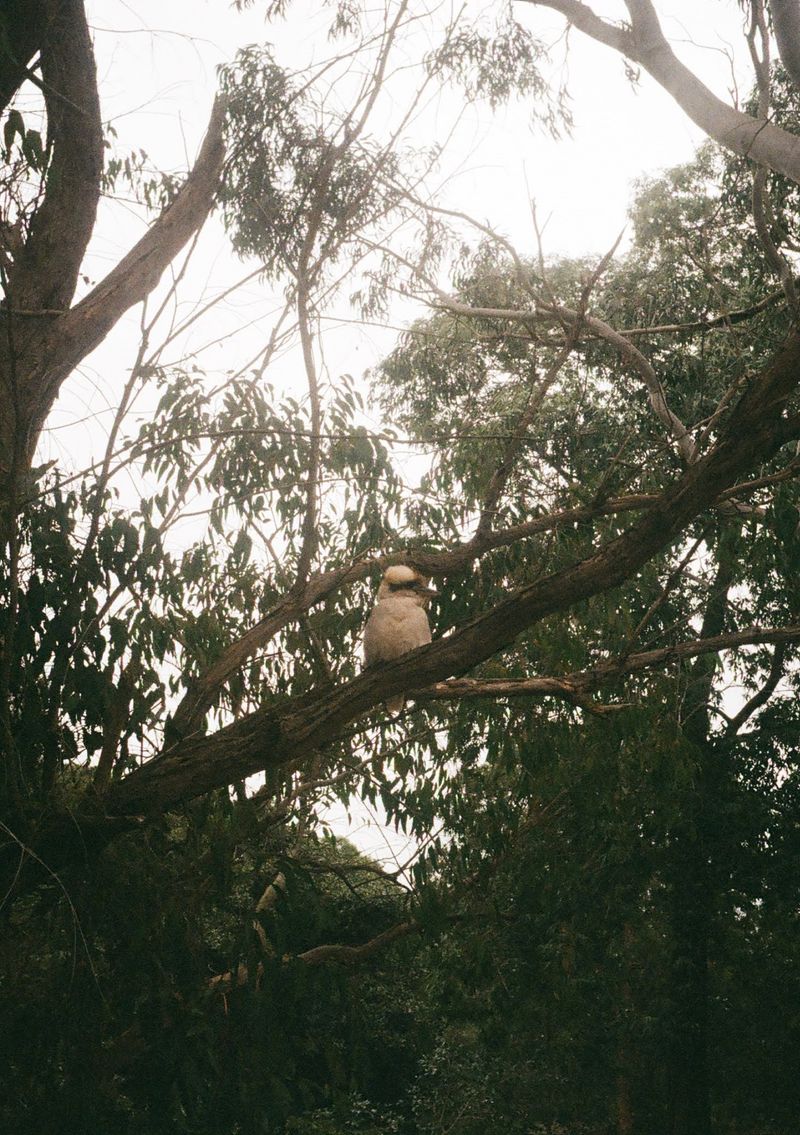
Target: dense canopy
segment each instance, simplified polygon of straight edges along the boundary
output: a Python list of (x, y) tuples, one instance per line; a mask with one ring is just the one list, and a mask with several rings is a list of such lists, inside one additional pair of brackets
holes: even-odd
[[(4, 163), (0, 189), (0, 759), (0, 1048), (4, 1070), (0, 1117), (8, 1130), (416, 1135), (560, 1133), (790, 1135), (800, 1112), (795, 1056), (800, 1038), (798, 663), (800, 656), (800, 298), (800, 2), (751, 0), (742, 6), (751, 92), (729, 105), (678, 59), (649, 0), (630, 0), (613, 21), (575, 0), (501, 0), (454, 14), (401, 2), (328, 4), (328, 37), (301, 71), (282, 58), (278, 32), (303, 24), (302, 6), (265, 2), (266, 33), (223, 65), (204, 140), (189, 171), (157, 170), (142, 149), (127, 154), (104, 117), (89, 5), (80, 0), (27, 0), (0, 11), (0, 91)], [(518, 249), (503, 228), (502, 202), (489, 220), (446, 195), (446, 146), (419, 144), (428, 102), (447, 96), (495, 115), (509, 99), (529, 105), (532, 128), (565, 137), (581, 110), (552, 80), (552, 13), (666, 90), (709, 138), (690, 162), (642, 179), (634, 189), (627, 233), (605, 256), (566, 257), (549, 252), (534, 208), (531, 245)], [(364, 671), (359, 642), (381, 572), (406, 563), (436, 584), (431, 644)], [(132, 310), (139, 336), (102, 386), (113, 408), (97, 462), (76, 447), (50, 459), (54, 411), (80, 366)], [(207, 218), (243, 267), (241, 283), (183, 306)], [(146, 218), (142, 236), (100, 281), (86, 275), (108, 197)], [(408, 836), (408, 859), (386, 865), (330, 832), (335, 807)], [(332, 365), (332, 326), (402, 325), (369, 369)], [(263, 289), (246, 347), (216, 330), (223, 301), (244, 284)], [(201, 321), (226, 355), (216, 368), (184, 336)], [(399, 717), (384, 708), (399, 692), (407, 698)]]

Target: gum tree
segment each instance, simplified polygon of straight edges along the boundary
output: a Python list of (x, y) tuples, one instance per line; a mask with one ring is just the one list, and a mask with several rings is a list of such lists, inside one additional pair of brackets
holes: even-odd
[[(199, 160), (137, 245), (80, 302), (72, 303), (103, 180), (100, 104), (85, 10), (76, 0), (44, 0), (4, 12), (1, 81), (7, 166), (3, 203), (0, 467), (5, 596), (1, 668), (5, 889), (22, 904), (102, 862), (111, 844), (233, 795), (250, 808), (246, 778), (263, 773), (261, 823), (313, 826), (318, 802), (358, 791), (428, 839), (438, 819), (434, 790), (468, 750), (480, 757), (487, 699), (506, 729), (505, 705), (568, 704), (578, 716), (634, 695), (641, 675), (687, 665), (690, 742), (702, 750), (712, 736), (717, 658), (741, 669), (747, 704), (755, 713), (777, 687), (800, 634), (793, 603), (765, 601), (769, 586), (788, 589), (791, 538), (767, 547), (758, 581), (742, 575), (741, 540), (759, 541), (774, 516), (790, 516), (800, 423), (794, 201), (800, 171), (791, 51), (782, 76), (770, 65), (768, 11), (749, 8), (756, 95), (748, 111), (725, 106), (675, 59), (649, 3), (630, 3), (628, 24), (610, 25), (581, 4), (549, 4), (579, 28), (654, 75), (711, 137), (751, 164), (737, 168), (738, 213), (717, 195), (720, 166), (708, 165), (696, 213), (654, 209), (638, 263), (609, 254), (576, 270), (520, 254), (500, 233), (431, 197), (428, 178), (436, 156), (412, 151), (406, 132), (427, 91), (444, 78), (493, 103), (515, 91), (552, 127), (558, 118), (540, 73), (543, 48), (503, 7), (492, 22), (445, 26), (408, 103), (388, 114), (394, 53), (418, 19), (402, 2), (371, 23), (337, 8), (335, 54), (313, 73), (292, 76), (266, 47), (245, 49), (224, 73)], [(279, 291), (282, 304), (256, 356), (218, 381), (152, 346), (161, 299), (122, 389), (104, 460), (83, 477), (36, 467), (36, 443), (60, 385), (130, 306), (142, 302), (217, 201), (237, 252)], [(392, 429), (372, 429), (355, 382), (325, 374), (322, 327), (336, 297), (353, 293), (362, 319), (379, 317), (396, 291), (430, 305), (438, 344), (420, 361), (429, 328), (418, 325), (384, 368)], [(413, 562), (443, 590), (434, 643), (377, 670), (359, 674), (357, 642), (376, 573), (393, 562)], [(708, 784), (675, 829), (673, 870), (697, 916), (682, 954), (694, 953), (687, 984), (702, 1006), (704, 857), (690, 810), (715, 790)], [(433, 457), (433, 471), (419, 489), (404, 486), (393, 453), (405, 430)], [(680, 1048), (699, 1081), (676, 1131), (709, 1126), (701, 1042)], [(201, 536), (176, 552), (169, 539), (177, 522), (198, 503), (209, 519)], [(45, 129), (36, 130), (12, 101), (26, 80), (41, 92)], [(279, 383), (281, 350), (298, 343), (303, 397)], [(136, 430), (126, 414), (143, 386), (159, 391), (155, 417)], [(133, 506), (114, 497), (118, 475), (135, 467), (150, 486)], [(417, 708), (399, 724), (384, 721), (383, 699), (404, 689)], [(686, 574), (691, 605), (672, 611), (668, 599)], [(775, 29), (791, 25), (792, 9), (780, 7)], [(659, 225), (675, 226), (668, 258)], [(417, 929), (407, 918), (385, 944)]]

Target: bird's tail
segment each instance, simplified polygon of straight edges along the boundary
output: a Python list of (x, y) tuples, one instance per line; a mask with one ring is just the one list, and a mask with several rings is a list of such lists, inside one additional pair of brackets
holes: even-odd
[(386, 700), (385, 704), (387, 711), (394, 715), (398, 715), (402, 710), (404, 705), (404, 694), (400, 694)]

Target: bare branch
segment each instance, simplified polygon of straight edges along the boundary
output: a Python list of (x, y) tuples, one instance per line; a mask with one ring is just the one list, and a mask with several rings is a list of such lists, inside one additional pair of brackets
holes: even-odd
[(415, 921), (405, 921), (395, 925), (359, 946), (340, 945), (336, 944), (318, 946), (297, 955), (297, 959), (311, 966), (333, 962), (350, 965), (357, 964), (369, 958), (387, 946), (406, 936), (420, 931), (420, 924)]
[(783, 675), (787, 643), (792, 640), (777, 639), (775, 643), (770, 669), (767, 678), (762, 686), (744, 705), (730, 721), (726, 729), (726, 735), (734, 736), (759, 708), (765, 705), (777, 687)]
[(146, 297), (158, 283), (165, 269), (205, 220), (211, 208), (224, 156), (222, 129), (224, 109), (219, 98), (214, 104), (205, 138), (194, 167), (174, 199), (141, 239), (110, 273), (82, 301), (56, 321), (49, 331), (42, 346), (39, 363), (31, 378), (39, 384), (33, 419), (33, 431), (36, 436), (63, 380), (85, 356), (101, 342), (126, 310)]
[[(396, 941), (411, 934), (420, 932), (421, 926), (415, 921), (406, 921), (394, 925), (368, 941), (358, 946), (335, 944), (317, 946), (297, 955), (285, 955), (284, 962), (299, 961), (311, 966), (333, 963), (349, 965), (355, 965), (368, 959)], [(251, 982), (251, 973), (246, 963), (242, 962), (235, 969), (212, 977), (208, 982), (208, 991), (216, 993), (225, 993), (235, 988), (242, 988)], [(264, 966), (259, 962), (253, 975), (256, 985), (263, 979)]]
[(591, 37), (639, 64), (672, 96), (690, 118), (710, 137), (724, 147), (800, 182), (800, 139), (769, 122), (761, 121), (731, 107), (709, 90), (675, 55), (663, 34), (654, 9), (649, 0), (629, 0), (628, 6), (631, 17), (630, 31), (613, 27), (600, 20), (592, 10), (578, 0), (521, 0), (560, 12), (572, 24)]
[[(436, 684), (414, 695), (421, 701), (496, 698), (541, 698), (554, 696), (574, 701), (630, 674), (678, 661), (682, 662), (708, 654), (716, 654), (745, 645), (775, 643), (779, 659), (775, 686), (782, 673), (781, 666), (787, 645), (800, 641), (800, 624), (781, 628), (756, 628), (683, 642), (609, 661), (583, 671), (573, 672), (560, 677), (546, 676), (521, 679), (452, 679)], [(767, 683), (757, 697), (763, 696), (754, 709), (765, 702), (775, 687)]]

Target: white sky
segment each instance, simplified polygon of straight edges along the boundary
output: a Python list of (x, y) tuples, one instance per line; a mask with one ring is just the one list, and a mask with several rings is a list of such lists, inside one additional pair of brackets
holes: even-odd
[[(443, 170), (446, 203), (487, 221), (512, 238), (522, 255), (534, 253), (529, 198), (535, 197), (539, 219), (548, 218), (545, 240), (547, 254), (604, 254), (623, 228), (633, 180), (690, 158), (702, 135), (646, 75), (634, 91), (617, 56), (573, 31), (566, 60), (562, 44), (553, 51), (553, 80), (568, 78), (575, 124), (573, 137), (556, 142), (529, 128), (530, 107), (517, 102), (492, 115), (487, 106), (468, 108), (453, 139)], [(200, 143), (215, 91), (217, 65), (230, 61), (239, 46), (265, 40), (275, 43), (278, 60), (296, 68), (332, 52), (324, 37), (329, 14), (319, 3), (294, 3), (285, 24), (264, 25), (262, 3), (240, 15), (224, 0), (90, 0), (87, 6), (95, 41), (103, 116), (117, 130), (119, 152), (143, 146), (157, 167), (178, 172), (190, 165)], [(65, 385), (42, 445), (41, 460), (59, 458), (68, 469), (78, 469), (101, 457), (106, 430), (137, 347), (139, 312), (132, 312)], [(749, 87), (747, 51), (740, 34), (741, 16), (736, 4), (709, 0), (674, 0), (659, 6), (665, 30), (684, 57), (723, 98), (738, 84), (743, 95)], [(177, 346), (175, 355), (198, 350), (231, 330), (245, 328), (233, 339), (205, 349), (200, 364), (212, 370), (240, 365), (267, 339), (274, 300), (255, 282), (220, 307)], [(208, 224), (182, 291), (181, 315), (244, 275), (249, 268), (232, 256), (218, 221)], [(143, 218), (132, 206), (104, 201), (87, 266), (89, 276), (97, 280), (124, 254), (142, 231)], [(344, 370), (359, 375), (393, 344), (394, 332), (348, 324), (326, 336), (325, 352), (332, 376)], [(460, 92), (451, 89), (432, 102), (419, 125), (419, 145), (440, 141), (464, 105)], [(564, 22), (553, 13), (519, 3), (516, 15), (548, 42), (558, 41)], [(404, 847), (378, 825), (369, 832), (348, 831), (362, 849), (385, 858), (387, 838), (402, 857)], [(289, 355), (279, 364), (277, 380), (288, 387), (305, 388), (297, 356)], [(624, 18), (624, 6), (604, 3), (595, 9), (606, 16)], [(730, 60), (733, 43), (738, 54), (735, 77)], [(136, 409), (147, 413), (148, 394)], [(491, 12), (490, 2), (470, 7)]]

